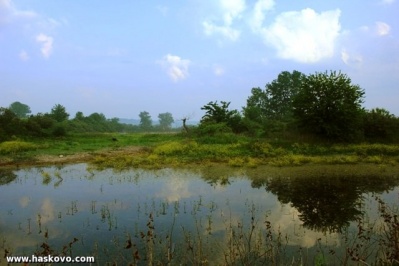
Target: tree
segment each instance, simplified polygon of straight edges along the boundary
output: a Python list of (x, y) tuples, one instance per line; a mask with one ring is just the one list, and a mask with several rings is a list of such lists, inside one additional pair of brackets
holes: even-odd
[(300, 89), (302, 81), (305, 75), (298, 71), (294, 70), (292, 73), (285, 71), (281, 72), (276, 79), (271, 82), (266, 84), (265, 90), (258, 88), (253, 88), (251, 91), (252, 95), (247, 100), (247, 105), (244, 109), (244, 113), (245, 117), (251, 120), (263, 123), (267, 120), (290, 121), (292, 117), (292, 105), (293, 99)]
[(56, 104), (51, 110), (51, 111), (50, 115), (58, 122), (62, 122), (68, 119), (69, 115), (66, 111), (65, 107), (60, 104)]
[(46, 114), (39, 113), (35, 115), (31, 115), (27, 120), (25, 126), (30, 135), (31, 135), (39, 137), (47, 136), (52, 133), (51, 132), (52, 127), (53, 128), (56, 121), (55, 120), (51, 115), (46, 113)]
[(89, 119), (90, 123), (97, 124), (104, 123), (106, 120), (106, 118), (104, 114), (95, 112), (88, 116), (88, 121)]
[(300, 127), (309, 132), (317, 134), (330, 139), (344, 141), (354, 140), (360, 136), (363, 110), (361, 106), (363, 102), (364, 92), (358, 85), (351, 84), (351, 79), (346, 75), (339, 72), (332, 71), (329, 73), (318, 73), (305, 77), (302, 82), (301, 88), (293, 100), (294, 114), (298, 121)]
[(163, 129), (161, 130), (166, 130), (170, 129), (172, 124), (174, 121), (172, 114), (168, 112), (164, 113), (161, 113), (158, 115), (160, 127)]
[(9, 106), (9, 110), (10, 110), (16, 114), (19, 118), (26, 118), (27, 116), (27, 114), (31, 113), (30, 107), (28, 105), (21, 103), (17, 101), (15, 102), (14, 102)]
[(364, 134), (366, 139), (374, 141), (386, 142), (390, 142), (395, 141), (399, 139), (399, 118), (396, 117), (384, 108), (376, 108), (366, 112), (364, 116)]
[(10, 138), (11, 136), (16, 135), (20, 135), (23, 131), (23, 126), (20, 119), (19, 119), (15, 113), (10, 110), (6, 108), (0, 107), (0, 141), (6, 140)]
[(84, 116), (83, 112), (79, 111), (75, 114), (75, 118), (73, 119), (77, 120), (81, 120), (80, 121), (84, 120), (85, 117)]
[(206, 111), (205, 115), (201, 119), (200, 124), (205, 125), (205, 124), (220, 123), (224, 123), (231, 128), (234, 132), (238, 132), (242, 131), (241, 117), (240, 113), (236, 110), (230, 110), (228, 109), (230, 102), (221, 101), (221, 105), (219, 105), (217, 101), (213, 102), (212, 101), (205, 105), (200, 109)]
[(149, 113), (145, 111), (142, 112), (141, 111), (139, 115), (140, 119), (140, 125), (141, 129), (146, 130), (150, 130), (152, 127), (152, 121), (151, 117)]
[(300, 89), (302, 81), (305, 75), (298, 71), (294, 70), (292, 73), (285, 71), (281, 72), (276, 79), (269, 83), (267, 83), (263, 91), (260, 87), (251, 89), (251, 95), (247, 100), (247, 104), (243, 109), (244, 117), (243, 122), (250, 133), (257, 135), (261, 135), (275, 133), (281, 134), (283, 132), (290, 126), (294, 124), (292, 103), (294, 98)]

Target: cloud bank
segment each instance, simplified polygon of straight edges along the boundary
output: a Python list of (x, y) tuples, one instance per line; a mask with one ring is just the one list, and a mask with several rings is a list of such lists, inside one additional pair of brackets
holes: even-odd
[[(236, 0), (232, 1), (224, 0), (220, 0), (220, 4), (223, 16), (216, 23), (208, 20), (203, 21), (202, 25), (205, 35), (209, 36), (216, 35), (220, 35), (227, 39), (234, 41), (239, 39), (241, 32), (233, 26), (233, 23), (243, 17), (251, 29), (254, 34), (259, 36), (267, 46), (273, 47), (277, 53), (277, 57), (284, 59), (292, 60), (303, 63), (313, 63), (333, 56), (336, 42), (340, 34), (341, 26), (339, 21), (341, 13), (339, 9), (323, 11), (319, 13), (309, 7), (298, 11), (293, 11), (283, 12), (274, 17), (274, 21), (265, 26), (266, 17), (273, 15), (271, 11), (273, 10), (276, 4), (274, 0), (258, 0), (253, 6), (250, 12), (244, 12), (247, 8), (245, 0)], [(384, 35), (390, 30), (384, 25), (379, 23), (379, 32)]]
[(264, 12), (271, 8), (271, 1), (258, 2), (255, 7), (254, 18), (252, 23), (253, 31), (261, 36), (266, 44), (275, 48), (277, 52), (277, 56), (284, 59), (291, 59), (303, 63), (313, 63), (325, 58), (331, 58), (334, 54), (335, 42), (339, 36), (341, 27), (339, 21), (340, 13), (340, 9), (316, 13), (313, 9), (309, 8), (298, 11), (283, 12), (277, 16), (271, 25), (264, 27), (262, 23), (265, 17)]

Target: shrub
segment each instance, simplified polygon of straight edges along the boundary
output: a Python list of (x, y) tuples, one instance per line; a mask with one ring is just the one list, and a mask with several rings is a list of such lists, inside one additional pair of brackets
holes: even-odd
[(0, 154), (5, 154), (16, 153), (25, 151), (34, 150), (38, 148), (39, 147), (35, 144), (28, 142), (26, 142), (17, 140), (15, 141), (6, 141), (0, 144)]
[(66, 133), (66, 129), (65, 126), (61, 125), (56, 125), (53, 130), (52, 133), (52, 135), (56, 137), (60, 137), (65, 136), (67, 132)]
[(154, 150), (154, 154), (159, 155), (180, 155), (188, 152), (198, 147), (198, 145), (196, 142), (192, 141), (184, 143), (175, 141), (171, 142), (169, 142), (156, 147)]
[(202, 136), (210, 136), (215, 135), (228, 133), (232, 133), (232, 129), (225, 123), (214, 123), (211, 122), (207, 123), (203, 123), (198, 126), (196, 130), (196, 134), (201, 137)]
[(385, 142), (394, 142), (399, 140), (398, 136), (399, 134), (399, 118), (396, 117), (388, 111), (382, 108), (376, 108), (369, 111), (365, 112), (363, 124), (364, 130), (364, 134), (367, 139), (372, 141)]
[(198, 138), (198, 142), (205, 144), (230, 144), (238, 142), (238, 137), (226, 123), (217, 123), (210, 122), (206, 123), (202, 123), (196, 128), (195, 133)]
[(287, 151), (283, 148), (279, 147), (277, 148), (273, 147), (270, 143), (264, 142), (257, 142), (259, 141), (252, 143), (250, 148), (255, 154), (259, 156), (272, 157), (280, 156), (288, 154), (287, 153)]

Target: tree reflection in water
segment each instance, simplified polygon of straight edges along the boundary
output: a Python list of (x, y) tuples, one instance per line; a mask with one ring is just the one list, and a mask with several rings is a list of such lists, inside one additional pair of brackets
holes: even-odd
[(0, 169), (0, 185), (5, 185), (12, 182), (12, 181), (16, 179), (17, 176), (12, 170), (8, 169)]
[(399, 184), (398, 178), (374, 176), (375, 175), (357, 177), (353, 176), (338, 176), (322, 176), (316, 177), (312, 176), (304, 177), (305, 176), (291, 178), (287, 177), (274, 177), (268, 178), (262, 181), (256, 180), (251, 183), (253, 187), (260, 187), (265, 186), (266, 190), (276, 195), (281, 203), (287, 204), (290, 203), (292, 207), (296, 208), (299, 212), (299, 217), (302, 222), (304, 227), (314, 230), (336, 232), (341, 232), (343, 228), (348, 226), (350, 222), (355, 220), (363, 214), (362, 205), (364, 193), (380, 193), (392, 189)]

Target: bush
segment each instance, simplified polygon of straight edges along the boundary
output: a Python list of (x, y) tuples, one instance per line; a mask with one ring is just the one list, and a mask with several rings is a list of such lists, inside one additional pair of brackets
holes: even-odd
[(194, 133), (198, 138), (198, 142), (205, 144), (232, 144), (238, 142), (238, 137), (226, 123), (201, 123), (196, 129)]
[(38, 148), (38, 146), (32, 143), (28, 142), (21, 141), (15, 140), (17, 141), (6, 141), (0, 144), (0, 154), (5, 154), (16, 153), (25, 151), (34, 150)]
[(273, 147), (270, 143), (264, 142), (260, 142), (258, 141), (251, 144), (250, 145), (250, 149), (258, 156), (268, 157), (272, 157), (281, 156), (287, 154), (288, 152), (284, 149), (280, 147), (277, 148)]
[(157, 155), (181, 155), (190, 151), (191, 150), (195, 149), (199, 145), (195, 142), (190, 142), (184, 143), (173, 141), (174, 142), (169, 142), (156, 147), (153, 153)]
[(232, 133), (232, 129), (225, 123), (201, 123), (197, 128), (195, 132), (197, 136), (201, 136), (199, 137), (206, 136), (212, 136), (227, 133)]
[(65, 136), (67, 132), (66, 133), (66, 129), (65, 126), (61, 125), (57, 125), (53, 128), (52, 135), (56, 137), (60, 137)]
[(386, 110), (382, 108), (377, 108), (367, 111), (364, 116), (364, 132), (365, 138), (371, 141), (382, 142), (394, 142), (399, 140), (399, 118), (398, 118), (391, 114)]

